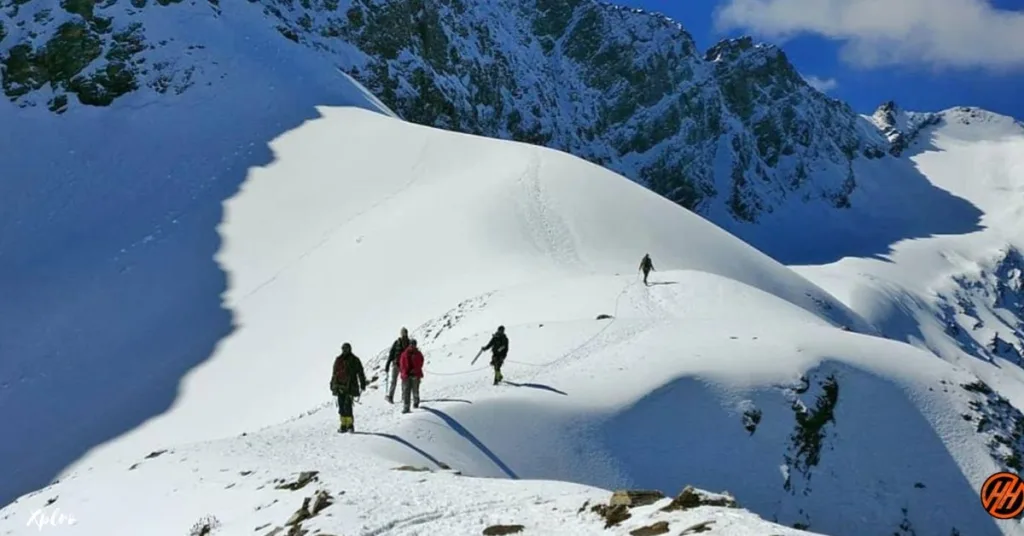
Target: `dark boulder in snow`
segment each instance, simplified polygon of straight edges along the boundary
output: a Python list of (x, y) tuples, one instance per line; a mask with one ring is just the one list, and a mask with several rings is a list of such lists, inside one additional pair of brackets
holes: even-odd
[(497, 536), (521, 533), (524, 529), (524, 525), (494, 525), (484, 529), (482, 533), (486, 536)]
[(610, 528), (628, 519), (632, 516), (627, 506), (621, 504), (615, 506), (611, 506), (603, 504), (599, 504), (591, 508), (592, 512), (596, 513), (605, 519), (605, 529)]
[(669, 522), (661, 521), (650, 525), (636, 529), (630, 532), (630, 536), (656, 536), (668, 533), (669, 531)]
[(738, 508), (738, 504), (732, 496), (727, 493), (715, 494), (696, 489), (691, 486), (687, 486), (671, 503), (662, 509), (662, 511), (674, 511), (691, 509), (701, 506), (710, 506), (734, 508)]
[(278, 484), (274, 487), (277, 489), (283, 489), (293, 491), (301, 489), (313, 481), (317, 479), (318, 471), (303, 471), (292, 481), (285, 481), (282, 479), (276, 479), (274, 482)]
[(613, 494), (609, 502), (609, 506), (615, 506), (622, 505), (630, 508), (634, 507), (650, 505), (666, 497), (663, 492), (655, 490), (616, 490)]

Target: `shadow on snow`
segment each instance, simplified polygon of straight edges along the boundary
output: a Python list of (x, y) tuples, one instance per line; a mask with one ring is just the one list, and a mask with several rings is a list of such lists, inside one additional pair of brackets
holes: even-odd
[(526, 388), (531, 388), (555, 393), (560, 395), (567, 396), (569, 395), (565, 392), (560, 390), (553, 387), (541, 384), (533, 383), (518, 383), (510, 381), (505, 380), (502, 382), (510, 386)]
[(855, 161), (857, 188), (850, 197), (851, 208), (838, 209), (818, 199), (806, 203), (793, 199), (785, 208), (763, 216), (759, 222), (750, 224), (727, 221), (716, 223), (785, 265), (816, 265), (832, 263), (846, 257), (872, 258), (887, 261), (894, 245), (900, 241), (943, 235), (968, 234), (985, 229), (980, 223), (984, 213), (968, 201), (936, 186), (921, 172), (911, 158), (925, 152), (938, 150), (930, 139), (935, 127), (927, 127), (920, 132), (915, 142), (899, 157), (888, 156), (872, 161), (861, 157)]
[(396, 435), (387, 433), (373, 432), (355, 432), (355, 434), (360, 435), (374, 436), (391, 440), (400, 444), (412, 450), (435, 465), (439, 469), (443, 469), (447, 466), (422, 449), (416, 446), (407, 440)]
[[(743, 396), (764, 413), (753, 435), (743, 428), (742, 410), (733, 407), (737, 399), (697, 379), (685, 378), (669, 383), (603, 423), (597, 439), (628, 478), (628, 482), (593, 482), (581, 477), (582, 483), (606, 487), (623, 484), (676, 494), (686, 485), (711, 490), (729, 490), (740, 504), (763, 517), (788, 525), (809, 520), (811, 531), (840, 535), (897, 531), (904, 507), (917, 533), (950, 534), (953, 526), (963, 534), (995, 535), (1000, 533), (995, 523), (978, 504), (978, 495), (931, 425), (897, 385), (857, 369), (828, 363), (809, 373), (813, 388), (800, 398), (812, 408), (819, 393), (818, 382), (834, 371), (840, 388), (833, 422), (826, 425), (819, 465), (811, 467), (809, 480), (791, 468), (793, 492), (783, 490), (785, 479), (780, 470), (786, 456), (798, 457), (792, 438), (796, 428), (795, 414), (779, 389), (758, 389)], [(836, 508), (836, 501), (854, 501), (856, 508)]]
[(510, 468), (489, 448), (484, 444), (471, 432), (455, 419), (446, 413), (437, 409), (421, 406), (420, 409), (428, 412), (438, 417), (454, 431), (470, 443), (489, 459), (508, 477), (512, 479), (519, 479), (519, 476)]
[[(364, 97), (352, 91), (332, 68), (323, 66), (332, 83), (311, 87), (257, 81), (243, 90), (197, 87), (180, 97), (160, 96), (166, 100), (192, 98), (182, 114), (160, 105), (104, 110), (79, 108), (59, 117), (41, 108), (21, 112), (0, 132), (0, 167), (9, 171), (0, 185), (4, 208), (0, 215), (0, 420), (6, 429), (0, 436), (0, 459), (9, 461), (0, 484), (0, 506), (50, 482), (59, 472), (94, 447), (115, 438), (168, 409), (177, 396), (181, 378), (211, 355), (219, 341), (234, 330), (232, 314), (221, 305), (228, 279), (214, 258), (222, 244), (217, 228), (223, 217), (222, 203), (237, 193), (250, 168), (269, 165), (275, 159), (267, 143), (319, 115), (314, 106), (365, 105)], [(116, 140), (96, 134), (117, 133)]]

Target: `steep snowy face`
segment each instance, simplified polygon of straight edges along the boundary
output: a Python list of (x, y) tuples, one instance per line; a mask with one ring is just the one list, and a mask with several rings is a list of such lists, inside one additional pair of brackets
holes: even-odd
[[(405, 119), (430, 126), (543, 145), (565, 151), (613, 169), (680, 204), (715, 219), (753, 222), (792, 199), (838, 207), (847, 207), (857, 182), (850, 162), (884, 155), (890, 143), (847, 106), (808, 87), (780, 50), (744, 39), (725, 41), (701, 55), (689, 34), (678, 24), (660, 15), (584, 0), (385, 0), (263, 0), (248, 7), (262, 11), (283, 38), (315, 49), (358, 80)], [(166, 21), (186, 14), (217, 27), (220, 9), (217, 3), (178, 6), (179, 0), (132, 0), (130, 4), (9, 0), (0, 43), (4, 61), (3, 87), (7, 96), (22, 106), (43, 105), (60, 114), (79, 103), (101, 107), (133, 91), (181, 93), (196, 84), (197, 71), (231, 71), (230, 65), (213, 65), (190, 30), (166, 31)], [(205, 82), (217, 86), (217, 75)]]

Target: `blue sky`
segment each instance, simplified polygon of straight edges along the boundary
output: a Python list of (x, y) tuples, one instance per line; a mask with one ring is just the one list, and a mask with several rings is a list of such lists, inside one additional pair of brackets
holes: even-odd
[(787, 0), (612, 0), (616, 3), (664, 13), (683, 24), (703, 50), (723, 38), (747, 34), (779, 45), (802, 74), (830, 82), (828, 93), (852, 105), (858, 112), (869, 113), (885, 100), (895, 100), (904, 110), (935, 111), (958, 105), (977, 106), (1024, 120), (1024, 0)]

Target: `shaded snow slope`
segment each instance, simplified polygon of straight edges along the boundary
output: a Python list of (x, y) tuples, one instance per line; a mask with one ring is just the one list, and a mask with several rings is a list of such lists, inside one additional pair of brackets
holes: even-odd
[[(942, 113), (938, 124), (921, 129), (908, 160), (937, 186), (970, 202), (981, 215), (975, 232), (899, 242), (884, 260), (852, 259), (821, 267), (806, 267), (799, 270), (825, 285), (871, 321), (885, 336), (919, 345), (952, 362), (970, 367), (994, 383), (1008, 382), (1009, 393), (1018, 407), (1024, 407), (1019, 385), (1019, 360), (1008, 348), (995, 353), (987, 348), (996, 334), (1019, 349), (1024, 346), (1021, 336), (1020, 279), (1021, 268), (1020, 253), (1024, 240), (1019, 231), (1024, 220), (1019, 201), (1024, 188), (1024, 126), (1010, 118), (971, 108), (956, 108)], [(936, 211), (935, 217), (958, 219), (955, 213)], [(896, 182), (893, 196), (901, 194)]]
[[(897, 243), (945, 235), (963, 235), (978, 232), (984, 228), (983, 218), (986, 212), (966, 190), (946, 186), (933, 172), (934, 168), (921, 164), (929, 154), (941, 154), (957, 148), (939, 144), (929, 135), (945, 115), (904, 112), (887, 102), (874, 116), (864, 119), (898, 137), (899, 152), (884, 158), (856, 160), (849, 169), (857, 178), (857, 188), (850, 196), (850, 207), (838, 211), (819, 206), (793, 204), (764, 218), (756, 225), (725, 221), (717, 217), (713, 221), (723, 221), (723, 227), (788, 265), (823, 264), (850, 257), (882, 258), (891, 253)], [(989, 137), (987, 132), (974, 132), (983, 143)], [(977, 190), (999, 191), (980, 185)], [(992, 132), (993, 141), (1001, 136)], [(953, 161), (960, 161), (958, 156), (950, 156)], [(939, 173), (948, 175), (950, 171), (944, 170)]]
[(0, 503), (43, 484), (89, 448), (123, 433), (170, 406), (178, 393), (179, 378), (210, 355), (219, 340), (233, 330), (231, 313), (220, 302), (229, 282), (213, 258), (222, 244), (215, 228), (223, 218), (221, 202), (235, 194), (250, 168), (274, 161), (268, 141), (319, 116), (314, 104), (362, 107), (390, 114), (378, 101), (316, 54), (288, 46), (258, 12), (240, 9), (230, 23), (191, 16), (184, 10), (153, 14), (148, 22), (155, 38), (170, 39), (184, 27), (205, 47), (187, 50), (171, 39), (164, 57), (157, 51), (151, 62), (197, 54), (205, 69), (192, 74), (193, 90), (177, 95), (132, 94), (107, 109), (79, 108), (59, 117), (41, 108), (20, 110), (5, 99), (0, 102), (0, 168), (5, 170), (0, 189), (0, 329), (0, 420), (7, 426), (0, 439)]

